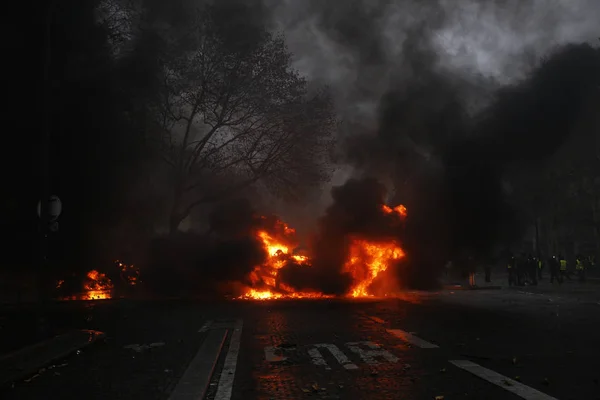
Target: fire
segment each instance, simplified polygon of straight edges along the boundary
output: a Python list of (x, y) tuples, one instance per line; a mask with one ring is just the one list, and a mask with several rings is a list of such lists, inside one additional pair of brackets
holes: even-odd
[(275, 292), (271, 290), (263, 290), (249, 289), (244, 295), (239, 298), (245, 299), (262, 300), (284, 299), (282, 298), (291, 299), (296, 299), (319, 298), (332, 298), (333, 296), (324, 295), (320, 293), (316, 292), (294, 292), (293, 290), (285, 293)]
[(403, 218), (407, 217), (407, 210), (405, 206), (401, 204), (397, 206), (393, 208), (392, 208), (386, 205), (382, 206), (383, 211), (387, 214), (396, 214)]
[(121, 280), (125, 282), (131, 286), (135, 286), (139, 282), (139, 278), (140, 272), (133, 264), (128, 265), (116, 259), (115, 263), (120, 270), (120, 274)]
[[(312, 268), (310, 257), (302, 255), (292, 254), (295, 247), (295, 230), (278, 220), (272, 231), (260, 230), (256, 232), (256, 236), (262, 243), (268, 257), (265, 263), (255, 267), (248, 277), (251, 285), (240, 298), (259, 300), (293, 298), (319, 298), (332, 297), (316, 292), (297, 292), (292, 288), (278, 281), (278, 273), (290, 261), (307, 268)], [(354, 298), (371, 296), (369, 288), (378, 275), (386, 270), (406, 255), (394, 238), (386, 241), (371, 241), (360, 238), (353, 238), (349, 247), (348, 258), (344, 265), (344, 271), (350, 273), (355, 283), (347, 295)], [(407, 215), (407, 209), (403, 204), (392, 208), (386, 205), (382, 205), (383, 214), (397, 216), (404, 220)]]
[(95, 270), (92, 270), (87, 273), (86, 277), (86, 281), (84, 287), (85, 292), (81, 299), (84, 300), (88, 300), (111, 299), (111, 292), (113, 288), (113, 285), (111, 281), (106, 275)]
[(404, 252), (395, 241), (379, 243), (371, 242), (364, 240), (357, 239), (352, 241), (349, 252), (349, 257), (344, 267), (346, 272), (349, 272), (357, 283), (353, 286), (349, 294), (352, 297), (364, 297), (372, 295), (368, 290), (369, 287), (380, 273), (386, 271), (391, 264), (399, 260), (405, 256)]
[(265, 263), (255, 267), (248, 277), (252, 285), (259, 288), (250, 288), (239, 298), (246, 299), (264, 300), (268, 299), (322, 297), (323, 295), (319, 293), (307, 292), (297, 292), (292, 288), (278, 282), (278, 272), (282, 268), (289, 262), (293, 262), (310, 268), (308, 257), (301, 255), (293, 254), (293, 249), (295, 246), (295, 230), (289, 227), (281, 221), (277, 221), (272, 233), (265, 230), (260, 230), (256, 232), (257, 239), (260, 239), (267, 254), (267, 259)]

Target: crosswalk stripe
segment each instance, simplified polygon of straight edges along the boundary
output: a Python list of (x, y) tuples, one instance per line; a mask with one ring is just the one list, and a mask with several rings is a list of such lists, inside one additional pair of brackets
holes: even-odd
[(527, 400), (559, 400), (557, 399), (537, 390), (502, 375), (492, 370), (485, 368), (480, 365), (468, 360), (449, 360), (450, 363), (474, 375), (515, 394), (520, 397)]

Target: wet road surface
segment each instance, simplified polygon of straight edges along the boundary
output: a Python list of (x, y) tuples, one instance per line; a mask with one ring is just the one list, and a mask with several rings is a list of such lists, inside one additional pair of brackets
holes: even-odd
[(68, 327), (101, 330), (108, 338), (54, 364), (33, 379), (19, 382), (3, 389), (0, 397), (8, 399), (46, 399), (51, 393), (62, 399), (244, 399), (514, 399), (600, 399), (600, 348), (598, 334), (600, 327), (600, 305), (591, 294), (587, 296), (516, 290), (448, 291), (433, 293), (406, 293), (403, 298), (377, 301), (313, 300), (299, 301), (203, 303), (185, 302), (141, 302), (121, 301), (68, 305), (68, 310), (55, 314), (72, 320)]

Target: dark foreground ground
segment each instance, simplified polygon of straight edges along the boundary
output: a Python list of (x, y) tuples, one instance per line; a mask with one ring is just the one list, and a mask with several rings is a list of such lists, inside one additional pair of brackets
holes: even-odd
[[(94, 329), (106, 332), (106, 338), (49, 365), (37, 375), (3, 386), (0, 398), (7, 399), (182, 399), (252, 400), (257, 399), (491, 399), (600, 399), (600, 286), (571, 283), (558, 287), (543, 285), (532, 290), (527, 288), (471, 291), (449, 290), (433, 293), (408, 292), (402, 298), (377, 301), (340, 301), (223, 302), (219, 303), (110, 301), (91, 303), (62, 303), (38, 314), (19, 308), (5, 308), (2, 313), (2, 352), (7, 353), (28, 342), (73, 329)], [(9, 339), (19, 329), (24, 329), (17, 338)]]

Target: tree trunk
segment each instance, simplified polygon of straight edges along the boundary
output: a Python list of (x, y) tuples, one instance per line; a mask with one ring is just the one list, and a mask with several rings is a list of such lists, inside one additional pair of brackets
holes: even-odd
[(174, 205), (169, 218), (169, 234), (172, 235), (176, 233), (182, 220), (181, 216), (178, 214)]
[(175, 182), (173, 188), (173, 197), (170, 214), (169, 215), (169, 234), (171, 235), (175, 234), (178, 230), (180, 224), (184, 217), (182, 217), (180, 212), (183, 189), (183, 185), (181, 173), (180, 171), (175, 178)]
[(535, 231), (534, 242), (535, 240), (534, 251), (535, 253), (537, 258), (540, 259), (541, 255), (540, 242), (540, 232), (539, 234), (540, 226), (540, 218), (536, 216), (535, 221)]

